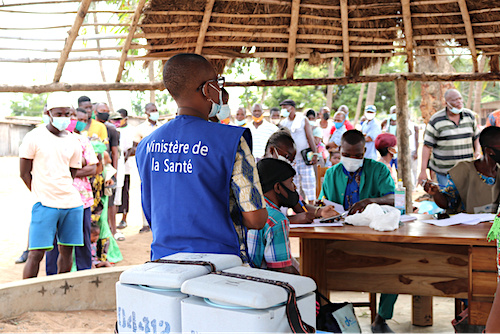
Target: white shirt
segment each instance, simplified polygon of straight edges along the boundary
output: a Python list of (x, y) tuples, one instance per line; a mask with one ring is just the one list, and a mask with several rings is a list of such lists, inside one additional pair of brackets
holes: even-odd
[[(120, 134), (120, 142), (119, 146), (123, 156), (127, 150), (133, 147), (133, 141), (136, 131), (135, 127), (131, 126), (130, 124), (125, 127), (116, 128)], [(124, 174), (130, 174), (134, 167), (134, 159), (129, 158), (124, 164)]]
[(303, 160), (302, 156), (301, 151), (309, 147), (309, 145), (305, 131), (305, 122), (309, 120), (307, 120), (303, 113), (296, 113), (293, 121), (288, 117), (281, 121), (281, 125), (289, 129), (294, 140), (296, 145), (297, 154), (295, 159)]
[(69, 133), (61, 137), (55, 135), (48, 130), (46, 126), (42, 126), (34, 129), (25, 136), (19, 150), (19, 157), (33, 160), (31, 190), (35, 197), (36, 201), (47, 207), (62, 209), (76, 208), (83, 205), (79, 192), (73, 185), (73, 179), (71, 175), (70, 168), (82, 168), (82, 147), (76, 135)]
[(265, 153), (265, 147), (268, 141), (270, 136), (279, 129), (277, 126), (271, 123), (264, 119), (262, 123), (257, 127), (255, 127), (254, 122), (249, 123), (248, 126), (251, 132), (252, 136), (252, 140), (253, 144), (252, 153), (255, 158), (262, 158)]

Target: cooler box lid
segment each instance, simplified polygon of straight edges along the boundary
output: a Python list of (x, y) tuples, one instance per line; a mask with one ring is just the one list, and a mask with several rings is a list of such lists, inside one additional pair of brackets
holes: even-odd
[[(191, 279), (183, 283), (181, 287), (181, 292), (187, 294), (209, 299), (212, 302), (222, 305), (236, 305), (259, 309), (265, 309), (285, 302), (288, 296), (287, 292), (284, 288), (270, 284), (211, 274)], [(317, 289), (316, 284), (312, 278), (301, 276), (241, 266), (225, 270), (225, 272), (233, 273), (280, 281), (288, 282), (295, 289), (297, 298)]]
[[(164, 288), (179, 289), (184, 281), (189, 279), (208, 274), (210, 270), (208, 266), (179, 264), (150, 263), (147, 263), (131, 268), (123, 272), (120, 276), (120, 283), (127, 284), (143, 285), (160, 288)], [(241, 266), (242, 262), (238, 256), (230, 254), (214, 254), (192, 253), (177, 253), (161, 259), (176, 260), (205, 261), (213, 263), (217, 270), (223, 270), (237, 266)]]

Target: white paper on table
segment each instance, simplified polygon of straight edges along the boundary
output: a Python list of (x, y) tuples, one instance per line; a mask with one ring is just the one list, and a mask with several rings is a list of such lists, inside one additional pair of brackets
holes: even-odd
[(426, 220), (422, 220), (422, 222), (436, 225), (437, 226), (449, 226), (459, 224), (472, 225), (476, 225), (481, 222), (490, 221), (494, 220), (495, 214), (489, 213), (491, 214), (474, 214), (460, 213), (458, 214), (446, 219), (436, 220), (438, 219)]
[(329, 205), (333, 206), (336, 211), (340, 214), (344, 213), (346, 211), (341, 204), (330, 201), (326, 199), (323, 199), (323, 204), (324, 202), (325, 206)]
[(316, 221), (320, 219), (316, 219), (312, 222), (314, 223), (306, 224), (290, 224), (290, 228), (309, 227), (339, 227), (343, 226), (343, 223), (342, 222), (324, 223), (320, 223)]
[(409, 222), (417, 220), (417, 218), (413, 216), (407, 215), (401, 215), (400, 218), (400, 222)]

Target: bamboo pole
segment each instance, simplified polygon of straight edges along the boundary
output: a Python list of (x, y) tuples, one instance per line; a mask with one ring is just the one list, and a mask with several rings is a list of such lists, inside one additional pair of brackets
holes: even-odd
[[(500, 73), (468, 73), (456, 74), (420, 73), (398, 73), (394, 74), (387, 74), (347, 77), (331, 78), (309, 79), (256, 80), (258, 81), (226, 82), (225, 86), (230, 87), (262, 87), (307, 86), (342, 85), (375, 82), (390, 82), (400, 79), (411, 81), (500, 81)], [(161, 90), (165, 89), (162, 82), (156, 82), (152, 83), (95, 83), (89, 84), (77, 83), (73, 84), (65, 83), (54, 83), (43, 85), (36, 85), (32, 86), (22, 85), (0, 85), (0, 92), (22, 92), (35, 94), (58, 91), (96, 91), (117, 90), (134, 91)]]
[(465, 27), (466, 34), (468, 43), (472, 56), (473, 68), (474, 72), (479, 72), (478, 63), (478, 57), (474, 37), (473, 29), (472, 29), (470, 17), (466, 2), (465, 0), (458, 0), (459, 5)]
[(413, 43), (413, 32), (411, 16), (410, 4), (410, 0), (401, 0), (403, 17), (406, 46), (407, 57), (408, 69), (409, 73), (414, 71)]
[(397, 109), (396, 113), (397, 119), (397, 131), (398, 157), (398, 177), (403, 180), (403, 185), (406, 189), (406, 213), (413, 213), (412, 197), (413, 189), (413, 184), (411, 176), (411, 153), (409, 147), (409, 140), (412, 140), (409, 129), (409, 116), (408, 105), (407, 80), (403, 78), (398, 78), (396, 81), (396, 105)]
[[(106, 90), (106, 94), (108, 102), (108, 106), (111, 112), (115, 111), (114, 110), (110, 92)], [(101, 75), (103, 82), (106, 82), (106, 78), (105, 74), (102, 60), (98, 60)], [(97, 48), (97, 52), (100, 57), (101, 55), (101, 49), (100, 40), (96, 40)], [(99, 30), (98, 26), (94, 26), (94, 31), (96, 35), (99, 34)], [(97, 22), (97, 14), (93, 12), (92, 16), (93, 15), (94, 22)], [(92, 4), (95, 6), (95, 3)]]
[(139, 0), (129, 29), (129, 33), (123, 45), (120, 62), (116, 77), (115, 82), (120, 82), (123, 73), (125, 62), (127, 58), (128, 51), (136, 30), (137, 25), (144, 6), (147, 0)]
[(349, 44), (350, 46), (349, 39), (349, 30), (348, 19), (349, 21), (348, 12), (348, 0), (340, 0), (340, 10), (341, 16), (342, 34), (343, 56), (344, 76), (349, 76), (351, 72), (350, 69), (350, 57)]
[(197, 39), (195, 53), (200, 54), (201, 54), (202, 51), (205, 38), (208, 28), (210, 21), (213, 8), (215, 0), (207, 0), (207, 1), (203, 18), (201, 24)]
[(298, 22), (300, 7), (300, 0), (292, 0), (291, 13), (288, 42), (287, 66), (286, 77), (290, 79), (293, 79), (294, 70), (295, 66), (295, 60), (297, 52), (296, 47), (296, 43), (298, 27)]
[(59, 82), (66, 61), (72, 48), (74, 42), (78, 34), (81, 25), (87, 13), (90, 4), (92, 0), (82, 0), (81, 4), (72, 27), (63, 49), (61, 52), (60, 58), (55, 72), (53, 82)]

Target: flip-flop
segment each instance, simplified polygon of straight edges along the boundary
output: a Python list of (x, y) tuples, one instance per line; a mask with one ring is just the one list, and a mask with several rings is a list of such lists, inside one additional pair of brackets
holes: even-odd
[(127, 227), (128, 226), (127, 222), (122, 220), (117, 226), (117, 229), (123, 229)]
[(114, 238), (118, 241), (124, 241), (125, 239), (124, 235), (120, 232), (116, 232), (114, 236)]

